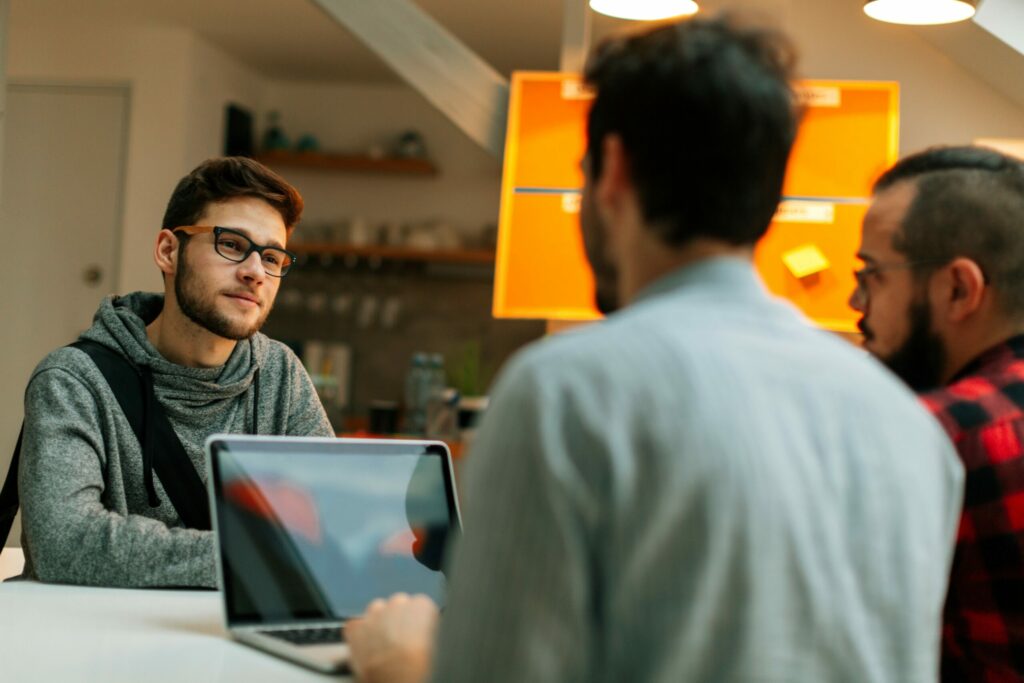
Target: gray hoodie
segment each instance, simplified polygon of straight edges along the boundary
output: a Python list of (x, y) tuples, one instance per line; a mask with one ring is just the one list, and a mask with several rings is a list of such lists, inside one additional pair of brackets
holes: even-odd
[[(25, 431), (19, 476), (26, 577), (51, 582), (109, 586), (217, 586), (212, 532), (185, 529), (155, 474), (154, 483), (160, 506), (150, 507), (144, 482), (143, 461), (139, 442), (102, 374), (84, 351), (65, 347), (50, 353), (33, 372), (25, 395)], [(334, 433), (304, 368), (289, 348), (260, 334), (238, 343), (224, 366), (213, 368), (189, 368), (167, 361), (147, 340), (145, 327), (163, 308), (163, 296), (141, 292), (103, 300), (91, 328), (81, 336), (112, 348), (151, 371), (156, 397), (201, 477), (206, 480), (203, 446), (206, 437), (216, 432), (243, 433), (253, 431), (253, 379), (258, 368), (258, 433), (329, 436)]]

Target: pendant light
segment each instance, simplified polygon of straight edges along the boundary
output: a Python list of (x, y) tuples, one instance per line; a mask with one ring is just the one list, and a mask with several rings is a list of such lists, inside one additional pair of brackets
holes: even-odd
[(877, 20), (891, 23), (915, 25), (929, 25), (955, 23), (971, 18), (975, 13), (977, 0), (866, 0), (863, 11), (869, 16)]
[(623, 19), (642, 20), (657, 20), (692, 15), (698, 12), (699, 8), (695, 0), (590, 0), (590, 7), (595, 11), (610, 16)]

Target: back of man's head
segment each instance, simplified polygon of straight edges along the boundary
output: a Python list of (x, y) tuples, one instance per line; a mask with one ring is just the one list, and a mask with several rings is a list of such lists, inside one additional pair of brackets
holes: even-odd
[(779, 202), (788, 159), (798, 124), (790, 83), (796, 51), (782, 35), (769, 30), (744, 27), (729, 18), (711, 19), (697, 19), (664, 26), (638, 35), (607, 41), (597, 49), (586, 70), (586, 82), (597, 91), (588, 121), (588, 151), (592, 176), (601, 177), (603, 138), (613, 132), (621, 137), (646, 223), (670, 246), (679, 247), (701, 237), (738, 245), (753, 244), (766, 232)]
[(203, 214), (208, 205), (240, 198), (256, 198), (264, 201), (275, 209), (281, 216), (289, 236), (300, 219), (304, 206), (303, 200), (298, 191), (278, 174), (254, 160), (244, 157), (221, 157), (206, 160), (179, 181), (168, 203), (162, 223), (162, 230), (195, 224)]
[(993, 150), (977, 147), (938, 147), (903, 159), (879, 179), (875, 187), (876, 195), (903, 183), (912, 183), (915, 193), (898, 233), (893, 238), (893, 247), (911, 261), (947, 263), (958, 257), (965, 257), (974, 261), (982, 271), (1004, 313), (1015, 318), (1024, 317), (1024, 163)]

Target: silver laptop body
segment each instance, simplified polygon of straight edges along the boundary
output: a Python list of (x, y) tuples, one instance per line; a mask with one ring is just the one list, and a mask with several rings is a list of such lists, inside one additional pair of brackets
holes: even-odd
[(449, 451), (443, 443), (430, 441), (215, 435), (206, 441), (211, 516), (216, 537), (218, 576), (228, 633), (240, 642), (325, 673), (347, 671), (348, 649), (341, 630), (346, 619), (360, 615), (370, 600), (400, 592), (428, 594), (442, 607), (446, 584), (442, 568), (443, 550), (462, 527)]

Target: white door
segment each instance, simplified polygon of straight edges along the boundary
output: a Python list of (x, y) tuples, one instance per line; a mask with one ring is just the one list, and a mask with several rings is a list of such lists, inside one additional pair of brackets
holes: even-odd
[[(2, 166), (3, 191), (0, 200), (0, 452), (0, 476), (5, 476), (23, 415), (23, 390), (34, 366), (51, 350), (71, 342), (88, 326), (102, 296), (115, 291), (127, 138), (129, 95), (128, 88), (16, 84), (7, 85)], [(7, 544), (20, 546), (20, 530), (16, 525)]]

